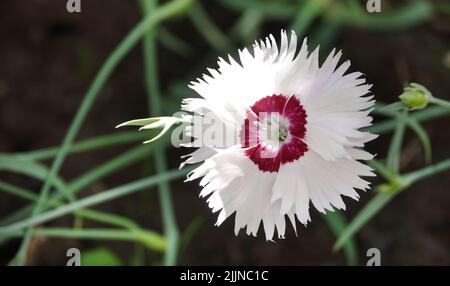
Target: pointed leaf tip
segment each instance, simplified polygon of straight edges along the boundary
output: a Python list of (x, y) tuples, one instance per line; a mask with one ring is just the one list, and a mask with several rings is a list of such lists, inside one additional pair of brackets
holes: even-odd
[(148, 118), (131, 120), (120, 124), (115, 127), (116, 128), (118, 128), (126, 126), (142, 126), (150, 124), (159, 120), (161, 119), (159, 117), (155, 117), (153, 118)]

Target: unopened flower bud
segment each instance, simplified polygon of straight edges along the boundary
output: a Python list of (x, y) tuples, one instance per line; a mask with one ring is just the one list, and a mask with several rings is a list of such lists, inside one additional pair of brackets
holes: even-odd
[(431, 94), (428, 89), (421, 85), (416, 83), (411, 83), (410, 85), (404, 88), (404, 91), (399, 97), (403, 104), (410, 108), (412, 110), (422, 109), (426, 107), (430, 101), (431, 99)]

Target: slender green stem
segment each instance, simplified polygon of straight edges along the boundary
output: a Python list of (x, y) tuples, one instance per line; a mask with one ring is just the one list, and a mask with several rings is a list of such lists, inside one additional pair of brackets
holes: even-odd
[[(148, 109), (151, 116), (158, 116), (161, 111), (161, 99), (158, 75), (157, 53), (155, 39), (155, 31), (150, 31), (144, 36), (143, 43), (143, 50), (145, 73), (145, 83), (148, 99)], [(177, 258), (179, 238), (179, 232), (173, 207), (169, 182), (161, 182), (158, 186), (158, 190), (162, 213), (162, 217), (164, 224), (164, 231), (168, 239), (168, 248), (165, 254), (165, 265), (175, 265)], [(155, 167), (158, 175), (167, 171), (167, 160), (163, 148), (159, 145), (155, 145)], [(157, 4), (157, 0), (141, 0), (141, 5), (144, 15), (150, 13)]]
[(29, 191), (6, 182), (0, 181), (0, 189), (6, 192), (16, 196), (24, 199), (33, 201), (37, 201), (38, 197), (35, 193)]
[[(69, 148), (68, 154), (76, 154), (84, 152), (98, 149), (102, 149), (106, 147), (122, 144), (137, 142), (142, 141), (146, 138), (152, 137), (146, 132), (127, 131), (112, 134), (104, 135), (87, 139), (74, 144)], [(52, 147), (44, 149), (27, 152), (13, 154), (18, 158), (26, 160), (33, 160), (35, 161), (48, 159), (52, 158), (57, 155), (60, 148), (58, 147)]]
[[(75, 154), (117, 145), (142, 141), (147, 138), (152, 138), (153, 136), (148, 134), (146, 131), (137, 132), (133, 131), (127, 131), (118, 133), (103, 135), (83, 140), (72, 145), (67, 154)], [(450, 110), (437, 106), (435, 107), (429, 107), (424, 110), (418, 111), (411, 114), (410, 118), (418, 122), (425, 121), (444, 116), (450, 114)], [(50, 147), (45, 149), (26, 152), (13, 154), (13, 155), (19, 159), (30, 160), (43, 160), (52, 158), (57, 154), (60, 147)], [(382, 134), (395, 129), (396, 121), (397, 120), (390, 119), (374, 124), (365, 130), (375, 133)], [(165, 101), (162, 106), (166, 106)], [(0, 155), (6, 155), (4, 154), (0, 153)]]
[[(449, 115), (450, 111), (444, 108), (436, 106), (437, 107), (428, 107), (425, 109), (420, 111), (416, 111), (411, 113), (410, 118), (419, 122), (427, 121), (436, 118)], [(395, 129), (397, 123), (397, 119), (389, 119), (384, 121), (377, 123), (367, 128), (365, 128), (362, 130), (378, 134), (383, 134)]]
[[(101, 222), (123, 227), (130, 229), (139, 229), (139, 225), (133, 221), (124, 217), (92, 210), (85, 209), (81, 209), (73, 213), (76, 215)], [(11, 184), (0, 181), (0, 189), (17, 196), (32, 202), (37, 202), (38, 198), (38, 195), (28, 190), (23, 189)], [(60, 201), (56, 201), (52, 202), (47, 202), (53, 207), (58, 207), (63, 205)]]
[(376, 195), (358, 214), (341, 234), (333, 247), (333, 251), (338, 251), (347, 241), (353, 237), (356, 232), (369, 221), (372, 217), (376, 215), (379, 210), (395, 197), (399, 193), (395, 190), (388, 192), (381, 192)]
[(10, 224), (14, 222), (25, 218), (30, 215), (31, 212), (34, 205), (35, 204), (31, 204), (21, 208), (14, 212), (10, 214), (4, 218), (0, 221), (0, 226), (4, 226)]
[(173, 170), (147, 178), (139, 180), (93, 195), (83, 198), (60, 207), (14, 223), (9, 225), (0, 227), (0, 236), (6, 234), (49, 221), (68, 214), (80, 209), (89, 207), (109, 201), (141, 190), (147, 188), (154, 186), (163, 181), (170, 181), (185, 176), (193, 168), (187, 168), (187, 167), (182, 170)]
[[(122, 169), (139, 160), (142, 160), (149, 156), (152, 150), (154, 145), (141, 145), (125, 152), (122, 154), (90, 170), (76, 178), (67, 186), (69, 193), (74, 195), (87, 186), (105, 176), (109, 175)], [(0, 225), (5, 225), (23, 218), (30, 215), (32, 208), (32, 204), (20, 209), (1, 221)], [(62, 200), (62, 196), (60, 192), (52, 195), (46, 203), (46, 208), (47, 208)], [(166, 145), (168, 141), (168, 137), (163, 137), (158, 143), (162, 145)], [(147, 156), (144, 149), (148, 150)]]
[[(425, 160), (427, 164), (431, 163), (432, 158), (432, 154), (431, 141), (428, 135), (425, 130), (420, 124), (417, 120), (413, 119), (409, 114), (405, 114), (396, 112), (396, 110), (391, 110), (386, 106), (381, 108), (374, 110), (374, 114), (375, 113), (395, 118), (396, 119), (405, 121), (408, 126), (414, 131), (419, 138), (421, 142), (424, 149), (425, 155)], [(401, 102), (397, 102), (402, 105), (403, 110), (404, 106)], [(394, 103), (390, 106), (395, 105)]]
[[(44, 181), (49, 173), (48, 167), (38, 162), (24, 160), (10, 155), (0, 155), (0, 170), (4, 170), (13, 171), (17, 173), (25, 175)], [(70, 201), (76, 198), (71, 194), (67, 185), (61, 177), (57, 176), (56, 177), (53, 184), (58, 191), (57, 195), (58, 194), (61, 198), (64, 197)], [(10, 191), (15, 189), (8, 188)], [(14, 190), (19, 191), (18, 188)], [(40, 201), (38, 199), (36, 202)]]
[[(398, 120), (397, 126), (395, 130), (394, 134), (389, 147), (386, 163), (388, 168), (392, 170), (397, 174), (399, 171), (401, 148), (405, 131), (405, 125), (406, 123), (403, 117), (399, 117)], [(404, 111), (404, 116), (406, 116), (406, 111)]]
[(370, 167), (374, 168), (377, 173), (384, 177), (387, 181), (391, 182), (395, 182), (397, 179), (397, 175), (391, 170), (384, 165), (384, 164), (377, 160), (371, 160), (367, 162)]
[[(128, 166), (147, 157), (154, 148), (154, 146), (148, 145), (141, 145), (131, 149), (116, 157), (90, 170), (84, 174), (72, 180), (69, 184), (70, 192), (74, 193), (79, 191), (88, 186), (93, 182), (100, 178), (104, 177), (105, 175), (113, 173), (118, 170), (123, 169)], [(160, 144), (164, 144), (166, 142), (160, 142)]]
[[(339, 213), (335, 211), (322, 216), (329, 227), (335, 236), (339, 237), (342, 232), (346, 229), (347, 224), (344, 217)], [(346, 241), (344, 248), (344, 252), (347, 260), (347, 264), (351, 266), (357, 265), (358, 261), (358, 253), (356, 243), (354, 239), (350, 239)]]
[[(47, 178), (41, 190), (39, 199), (35, 207), (32, 212), (32, 216), (35, 216), (41, 212), (46, 201), (52, 184), (58, 173), (73, 142), (87, 114), (94, 102), (98, 94), (117, 65), (128, 53), (148, 30), (152, 28), (160, 22), (184, 11), (192, 4), (193, 0), (175, 0), (163, 6), (143, 19), (122, 41), (119, 45), (104, 63), (84, 97), (82, 102), (68, 131), (65, 136), (60, 149), (51, 167)], [(21, 265), (25, 264), (26, 253), (32, 234), (32, 228), (26, 234), (13, 263)]]
[[(113, 214), (106, 213), (98, 211), (86, 209), (81, 209), (74, 211), (74, 215), (76, 215), (79, 219), (83, 218), (90, 219), (95, 221), (112, 225), (125, 228), (131, 231), (137, 231), (141, 232), (143, 231), (137, 223), (125, 217)], [(35, 202), (38, 200), (38, 195), (28, 190), (22, 189), (8, 183), (0, 182), (0, 189), (8, 191), (13, 194), (28, 200)], [(157, 246), (150, 247), (154, 241), (147, 239), (145, 245), (151, 249), (158, 248)], [(63, 204), (60, 202), (54, 202), (50, 204), (53, 207), (58, 207)], [(13, 238), (10, 236), (0, 237), (0, 243), (5, 241), (9, 238)], [(112, 236), (111, 239), (115, 239)], [(73, 235), (76, 237), (78, 235)]]
[(182, 235), (180, 237), (179, 254), (179, 258), (180, 256), (181, 258), (190, 242), (193, 238), (196, 232), (197, 232), (204, 221), (204, 218), (201, 216), (196, 216), (183, 231)]
[(441, 162), (424, 168), (407, 174), (403, 176), (407, 181), (411, 182), (415, 182), (419, 180), (423, 179), (429, 176), (434, 175), (445, 170), (450, 169), (450, 159), (447, 159)]
[[(33, 234), (39, 236), (65, 238), (80, 239), (92, 239), (96, 240), (100, 239), (107, 240), (119, 240), (139, 242), (156, 251), (165, 251), (168, 246), (164, 237), (157, 233), (146, 230), (131, 230), (105, 229), (98, 228), (94, 229), (81, 229), (59, 228), (36, 228)], [(24, 231), (17, 231), (6, 234), (9, 238), (16, 237), (21, 237), (25, 234)]]
[(331, 49), (337, 38), (342, 28), (341, 26), (335, 23), (332, 23), (328, 21), (322, 21), (318, 26), (313, 28), (308, 39), (308, 43), (311, 48), (314, 48), (320, 45), (321, 49), (327, 50)]
[[(0, 155), (0, 170), (8, 171), (13, 172), (31, 177), (40, 180), (44, 181), (48, 175), (49, 171), (47, 167), (43, 164), (37, 162), (24, 160), (11, 155), (4, 154), (6, 155)], [(70, 198), (67, 186), (63, 179), (56, 175), (53, 185), (60, 193), (68, 198)]]
[(237, 41), (245, 42), (243, 43), (247, 44), (252, 43), (256, 37), (260, 34), (260, 30), (262, 23), (264, 19), (260, 12), (254, 9), (249, 9), (244, 11), (234, 23), (231, 29), (229, 29), (229, 37)]
[[(70, 194), (74, 195), (90, 184), (100, 179), (105, 176), (124, 168), (137, 161), (142, 160), (148, 156), (153, 149), (154, 145), (140, 145), (140, 146), (133, 148), (114, 158), (88, 171), (84, 174), (76, 178), (69, 183), (68, 190)], [(23, 217), (23, 215), (29, 215), (31, 205), (21, 209), (16, 213), (19, 215), (14, 215), (6, 220), (7, 223), (16, 220), (17, 217)], [(61, 202), (62, 197), (61, 193), (53, 194), (46, 203), (46, 207), (54, 206), (57, 203)], [(165, 145), (168, 141), (167, 137), (163, 137), (159, 143)], [(5, 225), (5, 222), (1, 223)]]
[(300, 2), (300, 7), (296, 10), (298, 11), (297, 15), (294, 19), (293, 23), (291, 24), (291, 28), (295, 31), (300, 39), (304, 35), (306, 31), (313, 21), (318, 17), (325, 11), (329, 4), (330, 0), (317, 0), (313, 1), (304, 1)]
[[(139, 230), (140, 228), (138, 224), (131, 220), (127, 218), (112, 214), (105, 213), (97, 211), (81, 209), (74, 212), (75, 215), (79, 218), (85, 218), (109, 224), (126, 228), (132, 230)], [(28, 190), (23, 189), (8, 183), (2, 182), (0, 180), (0, 189), (12, 194), (37, 203), (38, 195)], [(49, 200), (48, 204), (53, 207), (57, 207), (63, 204), (59, 201), (51, 201)]]
[(95, 221), (116, 226), (124, 228), (131, 230), (140, 230), (141, 228), (137, 223), (130, 219), (126, 217), (118, 215), (94, 210), (86, 209), (81, 209), (74, 212), (74, 214), (78, 215), (81, 217)]
[(416, 134), (419, 138), (421, 142), (424, 149), (424, 154), (426, 164), (430, 164), (432, 160), (432, 150), (431, 141), (426, 131), (418, 122), (414, 120), (406, 119), (407, 123), (410, 127)]
[(188, 57), (193, 53), (193, 49), (191, 45), (173, 33), (168, 29), (162, 26), (158, 27), (157, 36), (158, 39), (166, 48), (183, 57)]
[(450, 158), (441, 162), (401, 176), (395, 182), (388, 185), (384, 184), (378, 187), (379, 192), (377, 194), (355, 217), (345, 230), (340, 235), (333, 248), (336, 251), (340, 249), (345, 244), (347, 240), (352, 238), (356, 233), (390, 201), (398, 194), (414, 183), (429, 176), (434, 175), (447, 170), (450, 169)]
[(441, 107), (447, 109), (445, 110), (450, 110), (450, 103), (449, 101), (434, 97), (431, 97), (431, 103), (435, 104)]
[(208, 15), (199, 2), (196, 3), (190, 13), (190, 19), (195, 27), (198, 31), (213, 48), (218, 51), (226, 51), (231, 49), (232, 45), (229, 41), (226, 35), (222, 33), (222, 32), (209, 17)]

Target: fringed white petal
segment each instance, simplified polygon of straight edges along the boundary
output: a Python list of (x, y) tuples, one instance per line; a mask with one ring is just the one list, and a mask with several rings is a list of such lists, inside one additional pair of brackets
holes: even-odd
[(215, 149), (207, 147), (199, 147), (197, 150), (187, 155), (183, 155), (182, 158), (188, 158), (183, 162), (181, 163), (179, 169), (183, 168), (186, 164), (193, 164), (201, 162), (209, 158), (218, 152)]
[(309, 54), (306, 38), (297, 53), (297, 36), (292, 32), (289, 40), (286, 32), (282, 31), (279, 47), (272, 35), (254, 43), (252, 51), (245, 48), (239, 51), (239, 63), (229, 55), (226, 60), (219, 58), (218, 69), (208, 69), (208, 73), (189, 85), (202, 97), (185, 99), (182, 106), (183, 110), (204, 118), (218, 121), (224, 128), (226, 136), (240, 131), (251, 105), (265, 97), (278, 94), (297, 97), (306, 114), (305, 137), (300, 139), (307, 145), (307, 151), (297, 160), (281, 165), (277, 172), (262, 172), (246, 154), (239, 142), (230, 142), (220, 147), (216, 143), (196, 144), (203, 134), (195, 134), (195, 122), (185, 129), (194, 140), (189, 146), (200, 147), (181, 165), (205, 161), (190, 173), (187, 180), (201, 179), (200, 184), (203, 188), (199, 196), (206, 197), (212, 212), (219, 212), (217, 222), (218, 226), (235, 212), (235, 234), (244, 227), (248, 235), (256, 235), (261, 222), (267, 239), (271, 241), (276, 231), (280, 238), (286, 233), (286, 215), (296, 232), (296, 217), (305, 226), (310, 220), (309, 208), (310, 202), (320, 213), (335, 209), (346, 209), (342, 195), (358, 200), (359, 196), (356, 190), (367, 190), (370, 183), (360, 177), (374, 176), (371, 169), (359, 160), (371, 160), (374, 156), (363, 150), (365, 144), (378, 136), (360, 130), (372, 124), (372, 119), (369, 114), (374, 104), (373, 95), (369, 94), (371, 87), (359, 72), (346, 73), (350, 67), (350, 61), (339, 64), (343, 52), (333, 50), (321, 66), (319, 62), (319, 47)]
[(328, 161), (314, 151), (308, 152), (299, 160), (286, 164), (281, 167), (274, 185), (272, 201), (280, 200), (282, 205), (281, 210), (281, 215), (293, 205), (298, 219), (305, 225), (309, 220), (309, 214), (308, 209), (310, 200), (316, 209), (324, 214), (326, 210), (332, 211), (334, 208), (341, 209), (345, 209), (345, 205), (341, 197), (342, 195), (358, 200), (359, 196), (354, 189), (368, 190), (370, 183), (360, 178), (366, 176), (375, 176), (371, 168), (355, 159), (371, 159), (372, 157), (368, 152), (352, 148), (349, 152), (353, 158), (344, 158), (333, 161)]
[(189, 181), (204, 176), (200, 183), (204, 188), (201, 193), (202, 197), (209, 196), (207, 200), (209, 206), (214, 213), (220, 211), (216, 225), (220, 225), (227, 218), (235, 212), (235, 232), (237, 235), (240, 229), (246, 228), (246, 233), (255, 237), (262, 222), (267, 241), (272, 240), (276, 229), (279, 238), (284, 237), (286, 226), (285, 219), (285, 215), (280, 214), (281, 203), (271, 203), (272, 190), (276, 177), (276, 173), (260, 173), (255, 165), (245, 157), (239, 145), (234, 147), (220, 151), (215, 155), (208, 159), (188, 176)]

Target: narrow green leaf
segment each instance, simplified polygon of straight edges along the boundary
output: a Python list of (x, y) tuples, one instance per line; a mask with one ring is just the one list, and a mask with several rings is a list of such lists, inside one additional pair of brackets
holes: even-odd
[(450, 111), (450, 102), (446, 100), (441, 99), (433, 96), (432, 98), (431, 96), (431, 103), (435, 104), (441, 107), (447, 109), (445, 110)]
[(68, 214), (80, 209), (85, 208), (112, 200), (138, 191), (147, 188), (151, 187), (163, 181), (167, 181), (176, 179), (186, 175), (192, 168), (186, 167), (182, 170), (174, 170), (139, 180), (93, 195), (83, 198), (60, 207), (14, 223), (9, 225), (0, 227), (0, 236), (12, 232), (21, 230), (24, 228), (47, 222), (48, 221)]
[[(141, 145), (131, 149), (102, 164), (85, 172), (85, 173), (74, 179), (68, 184), (69, 191), (74, 195), (92, 183), (106, 176), (114, 173), (125, 168), (131, 164), (145, 158), (150, 155), (154, 147), (153, 145)], [(33, 204), (24, 207), (11, 214), (0, 222), (0, 225), (6, 225), (29, 216), (32, 210)], [(45, 204), (46, 208), (60, 202), (63, 198), (62, 194), (60, 192), (51, 195), (49, 199)], [(158, 143), (164, 146), (169, 142), (165, 137)]]
[[(48, 169), (45, 165), (31, 161), (18, 158), (14, 156), (8, 155), (0, 155), (0, 170), (8, 171), (17, 173), (28, 176), (43, 181), (45, 181), (49, 173)], [(56, 176), (53, 182), (53, 186), (62, 194), (67, 198), (70, 199), (71, 197), (65, 182), (58, 176)]]
[(196, 3), (190, 13), (190, 19), (197, 30), (203, 37), (215, 50), (220, 51), (226, 51), (230, 50), (233, 45), (229, 42), (228, 38), (217, 26), (202, 7), (200, 1)]
[[(145, 137), (149, 137), (148, 132), (144, 132), (140, 133), (133, 131), (127, 131), (118, 133), (102, 135), (83, 140), (80, 141), (72, 145), (67, 154), (76, 154), (88, 151), (99, 149), (116, 145), (137, 142), (142, 141)], [(60, 148), (58, 146), (32, 151), (12, 154), (16, 157), (20, 159), (37, 161), (52, 158), (57, 154)]]
[(428, 166), (419, 170), (403, 175), (402, 178), (407, 182), (412, 183), (425, 178), (439, 173), (447, 170), (450, 169), (450, 158), (430, 166)]
[(383, 192), (377, 193), (375, 197), (360, 211), (347, 227), (346, 229), (341, 232), (333, 248), (334, 252), (340, 250), (363, 226), (385, 206), (389, 201), (393, 199), (398, 192), (396, 191), (391, 191), (389, 192)]
[(420, 124), (416, 120), (410, 119), (409, 118), (408, 123), (409, 127), (414, 131), (419, 138), (421, 142), (424, 149), (425, 157), (425, 163), (430, 164), (432, 160), (432, 152), (431, 141), (427, 133)]
[[(131, 231), (143, 231), (137, 223), (125, 217), (113, 214), (106, 213), (98, 211), (86, 209), (81, 209), (74, 211), (75, 216), (76, 214), (78, 218), (85, 218), (93, 220), (99, 222), (109, 224), (116, 226), (127, 228)], [(32, 192), (28, 190), (23, 189), (7, 183), (0, 182), (0, 189), (10, 189), (12, 193), (19, 196), (34, 202), (38, 201), (38, 196)], [(58, 202), (49, 201), (48, 203), (53, 207), (57, 207), (62, 205), (62, 203)], [(7, 237), (0, 239), (0, 243), (6, 241)], [(152, 242), (145, 242), (146, 245)], [(148, 230), (147, 234), (151, 232)]]
[(425, 155), (425, 160), (428, 164), (431, 162), (432, 156), (431, 142), (426, 132), (420, 124), (418, 119), (410, 115), (410, 113), (399, 113), (386, 107), (388, 106), (382, 106), (375, 109), (374, 113), (392, 117), (398, 120), (403, 120), (416, 134), (419, 138), (424, 149)]
[[(148, 110), (151, 116), (159, 115), (162, 109), (161, 102), (161, 96), (159, 80), (158, 65), (157, 49), (155, 41), (155, 35), (152, 30), (143, 38), (143, 48), (145, 80), (145, 85), (147, 93), (148, 105)], [(165, 265), (171, 266), (176, 264), (179, 238), (179, 233), (171, 197), (171, 189), (168, 181), (158, 182), (158, 190), (165, 235), (168, 241), (168, 247), (164, 257)], [(155, 145), (155, 167), (158, 174), (167, 172), (167, 159), (164, 150), (160, 145)], [(143, 143), (149, 143), (158, 139), (166, 133), (172, 125), (176, 123), (178, 119), (174, 118), (165, 118), (164, 129), (154, 138)], [(143, 15), (151, 13), (152, 9), (155, 8), (158, 2), (157, 0), (140, 0)], [(202, 13), (200, 6), (197, 6), (196, 10), (200, 9), (200, 16), (204, 21), (208, 21), (206, 13)], [(216, 36), (220, 34), (219, 29), (215, 31), (211, 21), (212, 33), (216, 33)]]
[(387, 112), (396, 112), (401, 111), (405, 109), (405, 105), (401, 102), (397, 101), (397, 102), (392, 103), (381, 107), (379, 108), (378, 109), (380, 113)]
[(367, 162), (367, 163), (370, 167), (374, 168), (377, 173), (382, 176), (388, 181), (390, 182), (394, 182), (397, 180), (397, 176), (393, 171), (388, 168), (383, 164), (379, 161), (374, 159)]
[[(450, 111), (446, 109), (441, 107), (433, 106), (434, 107), (429, 107), (423, 110), (418, 111), (411, 113), (410, 117), (420, 122), (428, 121), (432, 119), (441, 117), (449, 115)], [(361, 129), (361, 130), (377, 134), (383, 134), (395, 129), (397, 123), (397, 119), (390, 119), (376, 123), (369, 127)]]
[[(396, 128), (392, 139), (388, 150), (388, 153), (386, 161), (387, 163), (387, 167), (392, 170), (397, 174), (398, 174), (399, 170), (401, 150), (405, 129), (405, 121), (402, 117), (397, 117), (398, 120)], [(404, 115), (406, 116), (406, 111), (404, 111)]]
[(151, 124), (156, 122), (160, 122), (161, 117), (154, 117), (152, 118), (148, 118), (131, 120), (120, 124), (115, 127), (116, 128), (118, 128), (126, 126), (143, 126)]
[(315, 19), (319, 17), (325, 11), (329, 4), (331, 0), (315, 0), (313, 1), (304, 1), (300, 2), (300, 6), (297, 10), (297, 15), (294, 19), (293, 23), (291, 25), (291, 29), (295, 31), (299, 37), (303, 37), (306, 31)]
[(187, 42), (173, 33), (168, 29), (162, 26), (161, 25), (158, 29), (157, 33), (157, 37), (159, 41), (163, 45), (169, 50), (180, 56), (187, 58), (193, 54), (193, 49), (191, 45)]
[[(112, 174), (142, 160), (153, 153), (154, 149), (154, 146), (148, 145), (139, 145), (136, 147), (132, 148), (109, 160), (88, 170), (81, 175), (73, 179), (69, 184), (70, 191), (73, 193), (76, 193), (93, 183), (110, 174)], [(163, 146), (167, 146), (168, 140), (162, 140), (158, 143)]]
[(256, 10), (252, 9), (248, 9), (243, 12), (240, 16), (234, 23), (229, 33), (231, 38), (235, 39), (237, 41), (242, 42), (245, 44), (249, 44), (254, 41), (254, 39), (258, 37), (260, 33), (261, 26), (264, 19), (260, 12)]
[[(41, 212), (44, 204), (48, 197), (50, 189), (61, 167), (74, 140), (97, 96), (118, 64), (139, 41), (145, 34), (149, 30), (153, 28), (162, 21), (184, 12), (190, 8), (195, 0), (174, 0), (160, 7), (146, 17), (134, 27), (132, 31), (125, 37), (114, 51), (107, 59), (100, 69), (84, 97), (70, 126), (64, 137), (61, 147), (51, 167), (48, 175), (41, 190), (39, 200), (32, 212), (32, 216), (35, 216)], [(31, 228), (25, 236), (17, 253), (12, 262), (13, 265), (24, 265), (26, 258), (27, 249), (33, 233)]]
[(370, 201), (355, 217), (347, 227), (340, 235), (332, 249), (336, 251), (342, 248), (348, 240), (352, 238), (358, 231), (390, 201), (398, 194), (412, 184), (417, 181), (450, 169), (450, 158), (434, 165), (426, 167), (416, 171), (407, 174), (397, 179), (395, 184), (386, 185), (388, 184), (380, 185), (377, 189), (378, 193)]
[[(141, 243), (152, 250), (161, 252), (166, 250), (167, 246), (167, 243), (164, 237), (157, 233), (146, 230), (125, 230), (109, 228), (76, 229), (68, 228), (58, 228), (36, 228), (34, 231), (34, 235), (40, 236), (77, 239), (100, 240), (107, 240), (130, 241)], [(7, 236), (14, 237), (20, 237), (24, 235), (24, 230), (14, 231), (7, 234)], [(4, 236), (0, 236), (1, 240)]]
[(181, 257), (185, 251), (187, 247), (193, 238), (195, 234), (199, 229), (204, 221), (203, 217), (199, 216), (198, 216), (193, 219), (185, 229), (180, 238), (180, 244), (179, 249), (180, 247), (179, 256)]
[[(346, 229), (347, 225), (345, 218), (337, 211), (327, 213), (327, 214), (322, 216), (333, 233), (338, 238), (343, 232)], [(357, 247), (356, 243), (354, 239), (350, 239), (345, 242), (344, 251), (348, 265), (352, 266), (357, 265), (358, 261), (358, 254)]]
[(38, 197), (37, 194), (30, 192), (24, 189), (8, 183), (6, 182), (0, 181), (0, 190), (2, 190), (5, 192), (16, 196), (27, 200), (33, 200), (31, 201), (37, 200)]

